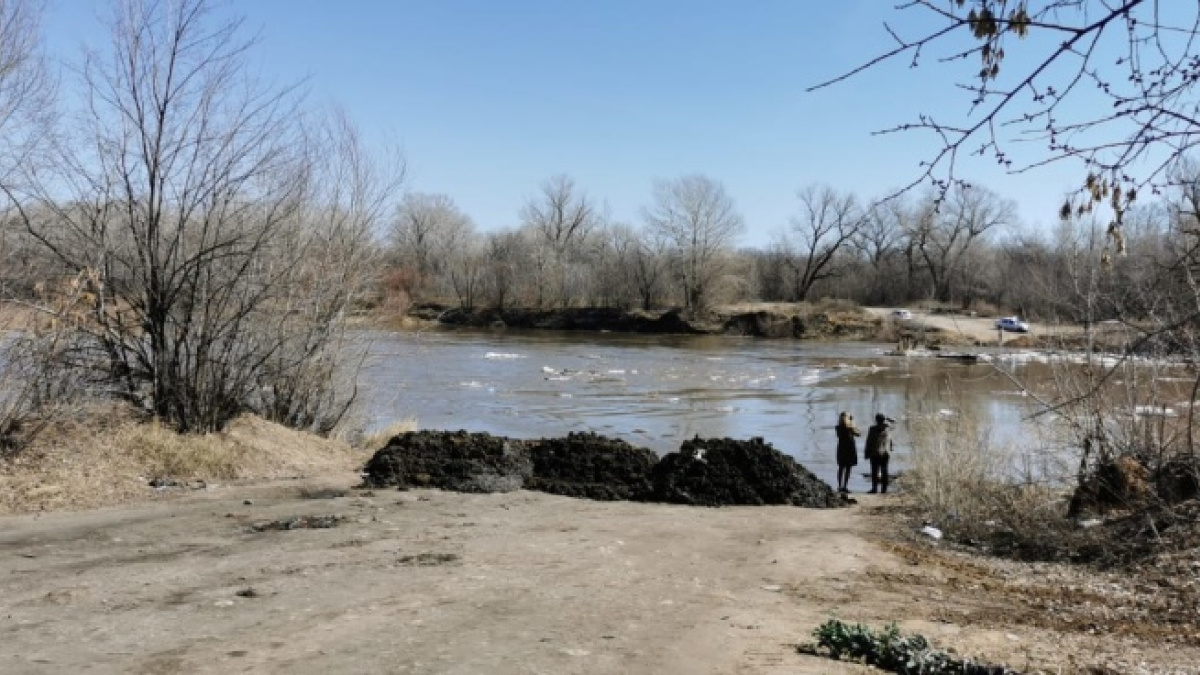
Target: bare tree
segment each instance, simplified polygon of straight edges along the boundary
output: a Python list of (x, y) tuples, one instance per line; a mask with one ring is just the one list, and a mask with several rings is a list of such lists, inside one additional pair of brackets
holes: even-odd
[[(41, 5), (35, 0), (0, 0), (0, 193), (10, 205), (14, 204), (27, 176), (44, 160), (44, 150), (52, 145), (53, 120), (56, 114), (54, 81), (49, 77), (41, 50)], [(30, 249), (19, 220), (6, 209), (0, 215), (0, 299), (8, 298), (13, 291), (25, 295), (36, 280), (28, 274), (31, 263)]]
[(521, 270), (527, 266), (529, 248), (527, 238), (519, 231), (504, 231), (489, 233), (486, 243), (486, 266), (485, 279), (492, 306), (502, 310), (511, 305), (514, 299), (519, 293)]
[(0, 140), (0, 186), (10, 198), (14, 196), (12, 192), (38, 154), (47, 146), (56, 110), (54, 103), (55, 83), (49, 76), (41, 49), (41, 4), (35, 0), (0, 0)]
[(636, 305), (645, 310), (652, 309), (662, 296), (666, 274), (664, 266), (664, 242), (652, 232), (636, 229), (626, 224), (616, 224), (606, 228), (603, 234), (603, 241), (607, 249), (607, 254), (603, 256), (604, 263), (593, 270), (597, 277), (596, 285), (605, 289), (622, 306)]
[(56, 174), (42, 181), (33, 194), (41, 208), (21, 211), (27, 230), (87, 287), (91, 311), (78, 325), (88, 347), (75, 362), (114, 392), (182, 431), (214, 431), (242, 411), (254, 411), (298, 425), (328, 429), (329, 419), (292, 395), (313, 378), (309, 365), (332, 357), (328, 349), (355, 294), (354, 274), (365, 267), (360, 248), (399, 177), (375, 175), (376, 167), (345, 120), (308, 130), (294, 91), (265, 89), (250, 77), (245, 65), (252, 43), (240, 38), (240, 21), (216, 21), (204, 0), (132, 1), (117, 4), (108, 54), (90, 53), (82, 70), (86, 108), (76, 134), (65, 144)]
[(783, 235), (781, 249), (785, 255), (785, 260), (792, 273), (793, 293), (795, 301), (805, 301), (814, 284), (821, 280), (839, 275), (838, 256), (864, 226), (865, 216), (852, 193), (840, 193), (831, 187), (810, 185), (797, 192), (801, 205), (799, 214), (792, 219), (790, 232)]
[(628, 265), (627, 272), (631, 277), (635, 287), (643, 310), (651, 310), (662, 296), (667, 275), (666, 264), (666, 243), (660, 235), (654, 232), (642, 231), (631, 243), (627, 259)]
[(928, 196), (906, 234), (911, 252), (915, 254), (929, 275), (931, 297), (948, 302), (965, 285), (969, 286), (974, 273), (968, 263), (980, 240), (992, 230), (1013, 223), (1013, 204), (982, 188), (960, 185), (952, 188), (941, 203), (935, 193)]
[(693, 313), (706, 309), (714, 283), (725, 274), (724, 257), (744, 229), (744, 222), (721, 183), (704, 175), (692, 174), (670, 181), (660, 181), (655, 184), (653, 205), (643, 212), (648, 228), (669, 243), (674, 261), (673, 271), (681, 285), (686, 308)]
[(472, 231), (467, 233), (459, 244), (450, 253), (446, 263), (446, 274), (461, 308), (472, 310), (485, 285), (487, 244), (483, 237)]
[(889, 302), (906, 289), (896, 287), (896, 279), (889, 280), (888, 262), (896, 256), (910, 217), (910, 209), (904, 198), (897, 197), (876, 202), (865, 215), (864, 219), (854, 236), (853, 243), (859, 253), (870, 265), (871, 279), (867, 289), (867, 302), (874, 303)]
[(390, 234), (391, 243), (395, 256), (401, 264), (416, 271), (418, 290), (427, 288), (431, 281), (446, 276), (445, 264), (474, 228), (471, 218), (459, 209), (449, 196), (443, 194), (409, 193), (405, 197), (397, 212)]
[[(567, 279), (568, 269), (571, 255), (601, 221), (597, 208), (587, 195), (578, 191), (572, 178), (565, 175), (557, 175), (542, 183), (539, 195), (529, 200), (522, 210), (521, 217), (524, 225), (536, 233), (540, 243), (544, 246), (545, 260), (541, 267), (545, 273), (539, 280), (536, 304), (541, 307), (547, 294), (560, 306), (567, 306), (570, 302)], [(545, 284), (552, 284), (551, 288), (545, 288)]]
[[(962, 68), (953, 78), (971, 102), (968, 116), (949, 119), (932, 111), (886, 132), (921, 130), (931, 134), (939, 146), (917, 180), (931, 179), (943, 193), (954, 181), (962, 154), (983, 155), (1014, 172), (1068, 159), (1081, 161), (1079, 198), (1064, 204), (1063, 213), (1081, 215), (1100, 205), (1111, 208), (1110, 251), (1123, 252), (1119, 234), (1124, 212), (1140, 192), (1164, 187), (1175, 164), (1200, 143), (1200, 122), (1195, 113), (1196, 85), (1200, 78), (1197, 38), (1200, 27), (1200, 4), (1147, 0), (958, 0), (951, 2), (914, 0), (898, 5), (899, 23), (884, 23), (894, 45), (851, 71), (809, 89), (827, 87), (891, 59), (908, 58), (914, 67), (933, 56), (935, 63)], [(1022, 155), (1016, 141), (1035, 141), (1024, 146), (1035, 151)], [(914, 28), (909, 35), (903, 25), (911, 18)]]

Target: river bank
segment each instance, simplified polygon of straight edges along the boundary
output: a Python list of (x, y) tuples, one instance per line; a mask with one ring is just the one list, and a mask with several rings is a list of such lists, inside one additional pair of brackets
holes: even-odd
[(1079, 328), (1071, 326), (1038, 326), (1028, 334), (1004, 334), (995, 329), (995, 319), (941, 308), (911, 311), (908, 319), (897, 319), (892, 308), (860, 307), (847, 303), (833, 301), (817, 303), (744, 303), (720, 306), (693, 318), (678, 309), (649, 310), (585, 307), (557, 308), (476, 308), (471, 310), (438, 304), (413, 305), (401, 318), (378, 316), (367, 321), (393, 327), (433, 326), (474, 328), (629, 333), (671, 335), (718, 335), (813, 341), (875, 341), (933, 348), (975, 346), (1005, 346), (1015, 348), (1081, 348)]
[(525, 329), (691, 335), (732, 335), (771, 338), (812, 339), (871, 339), (877, 335), (882, 324), (878, 319), (854, 306), (769, 303), (754, 303), (745, 305), (719, 307), (698, 316), (688, 316), (679, 309), (653, 310), (624, 310), (616, 308), (478, 308), (470, 310), (438, 305), (419, 305), (408, 310), (408, 316), (445, 325), (484, 328), (514, 328)]

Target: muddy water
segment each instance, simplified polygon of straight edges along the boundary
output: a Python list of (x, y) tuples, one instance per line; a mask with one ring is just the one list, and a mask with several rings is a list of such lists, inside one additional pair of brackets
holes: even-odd
[(849, 410), (864, 429), (877, 411), (899, 419), (898, 460), (902, 464), (909, 423), (920, 416), (971, 414), (991, 428), (994, 442), (1021, 442), (1029, 401), (1018, 395), (1013, 384), (988, 365), (968, 365), (935, 358), (899, 358), (884, 355), (885, 345), (856, 343), (817, 344), (721, 337), (590, 335), (547, 333), (434, 333), (372, 333), (371, 357), (359, 382), (371, 428), (379, 428), (401, 419), (416, 419), (420, 428), (480, 431), (523, 438), (564, 435), (572, 431), (591, 431), (624, 439), (662, 453), (677, 450), (681, 441), (692, 436), (762, 437), (831, 482), (835, 474), (833, 426), (840, 410)]

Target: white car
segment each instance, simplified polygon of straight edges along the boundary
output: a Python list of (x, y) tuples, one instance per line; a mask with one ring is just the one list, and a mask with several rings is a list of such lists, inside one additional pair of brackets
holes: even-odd
[(1004, 317), (996, 320), (996, 328), (1003, 331), (1012, 332), (1025, 333), (1029, 332), (1029, 325), (1016, 317)]
[(892, 312), (892, 318), (895, 320), (905, 321), (906, 320), (911, 320), (913, 316), (910, 310), (904, 309), (897, 309)]

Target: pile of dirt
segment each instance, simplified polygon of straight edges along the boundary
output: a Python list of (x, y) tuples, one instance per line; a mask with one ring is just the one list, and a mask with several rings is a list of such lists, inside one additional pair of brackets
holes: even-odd
[(503, 438), (484, 433), (423, 431), (398, 434), (365, 465), (364, 487), (432, 487), (461, 492), (507, 492), (523, 488), (585, 499), (644, 501), (710, 506), (745, 505), (792, 505), (813, 508), (841, 506), (842, 500), (829, 486), (791, 458), (757, 437), (747, 441), (695, 438), (682, 444), (681, 450), (658, 460), (651, 450), (592, 433), (571, 433), (567, 437), (525, 441)]
[(651, 495), (650, 473), (657, 460), (656, 455), (649, 449), (634, 446), (622, 440), (609, 438), (592, 433), (572, 433), (564, 438), (539, 440), (530, 444), (533, 466), (533, 475), (526, 483), (526, 488), (566, 496), (599, 500), (618, 500), (641, 501), (649, 499)]
[(452, 491), (477, 493), (508, 492), (521, 489), (532, 474), (533, 466), (529, 451), (524, 442), (483, 433), (418, 431), (397, 435), (371, 458), (364, 468), (366, 486), (371, 487), (397, 486), (402, 487), (435, 487)]
[(729, 439), (702, 439), (698, 437), (683, 443), (679, 452), (667, 455), (652, 470), (655, 501), (707, 506), (742, 505), (790, 505), (813, 508), (826, 508), (838, 505), (841, 501), (833, 489), (791, 458), (758, 437), (745, 441)]
[(1074, 491), (1067, 515), (1072, 518), (1087, 514), (1104, 514), (1112, 511), (1129, 510), (1146, 510), (1162, 505), (1170, 505), (1188, 501), (1200, 497), (1200, 481), (1198, 468), (1194, 461), (1186, 457), (1170, 457), (1152, 464), (1132, 454), (1125, 454), (1097, 463)]

